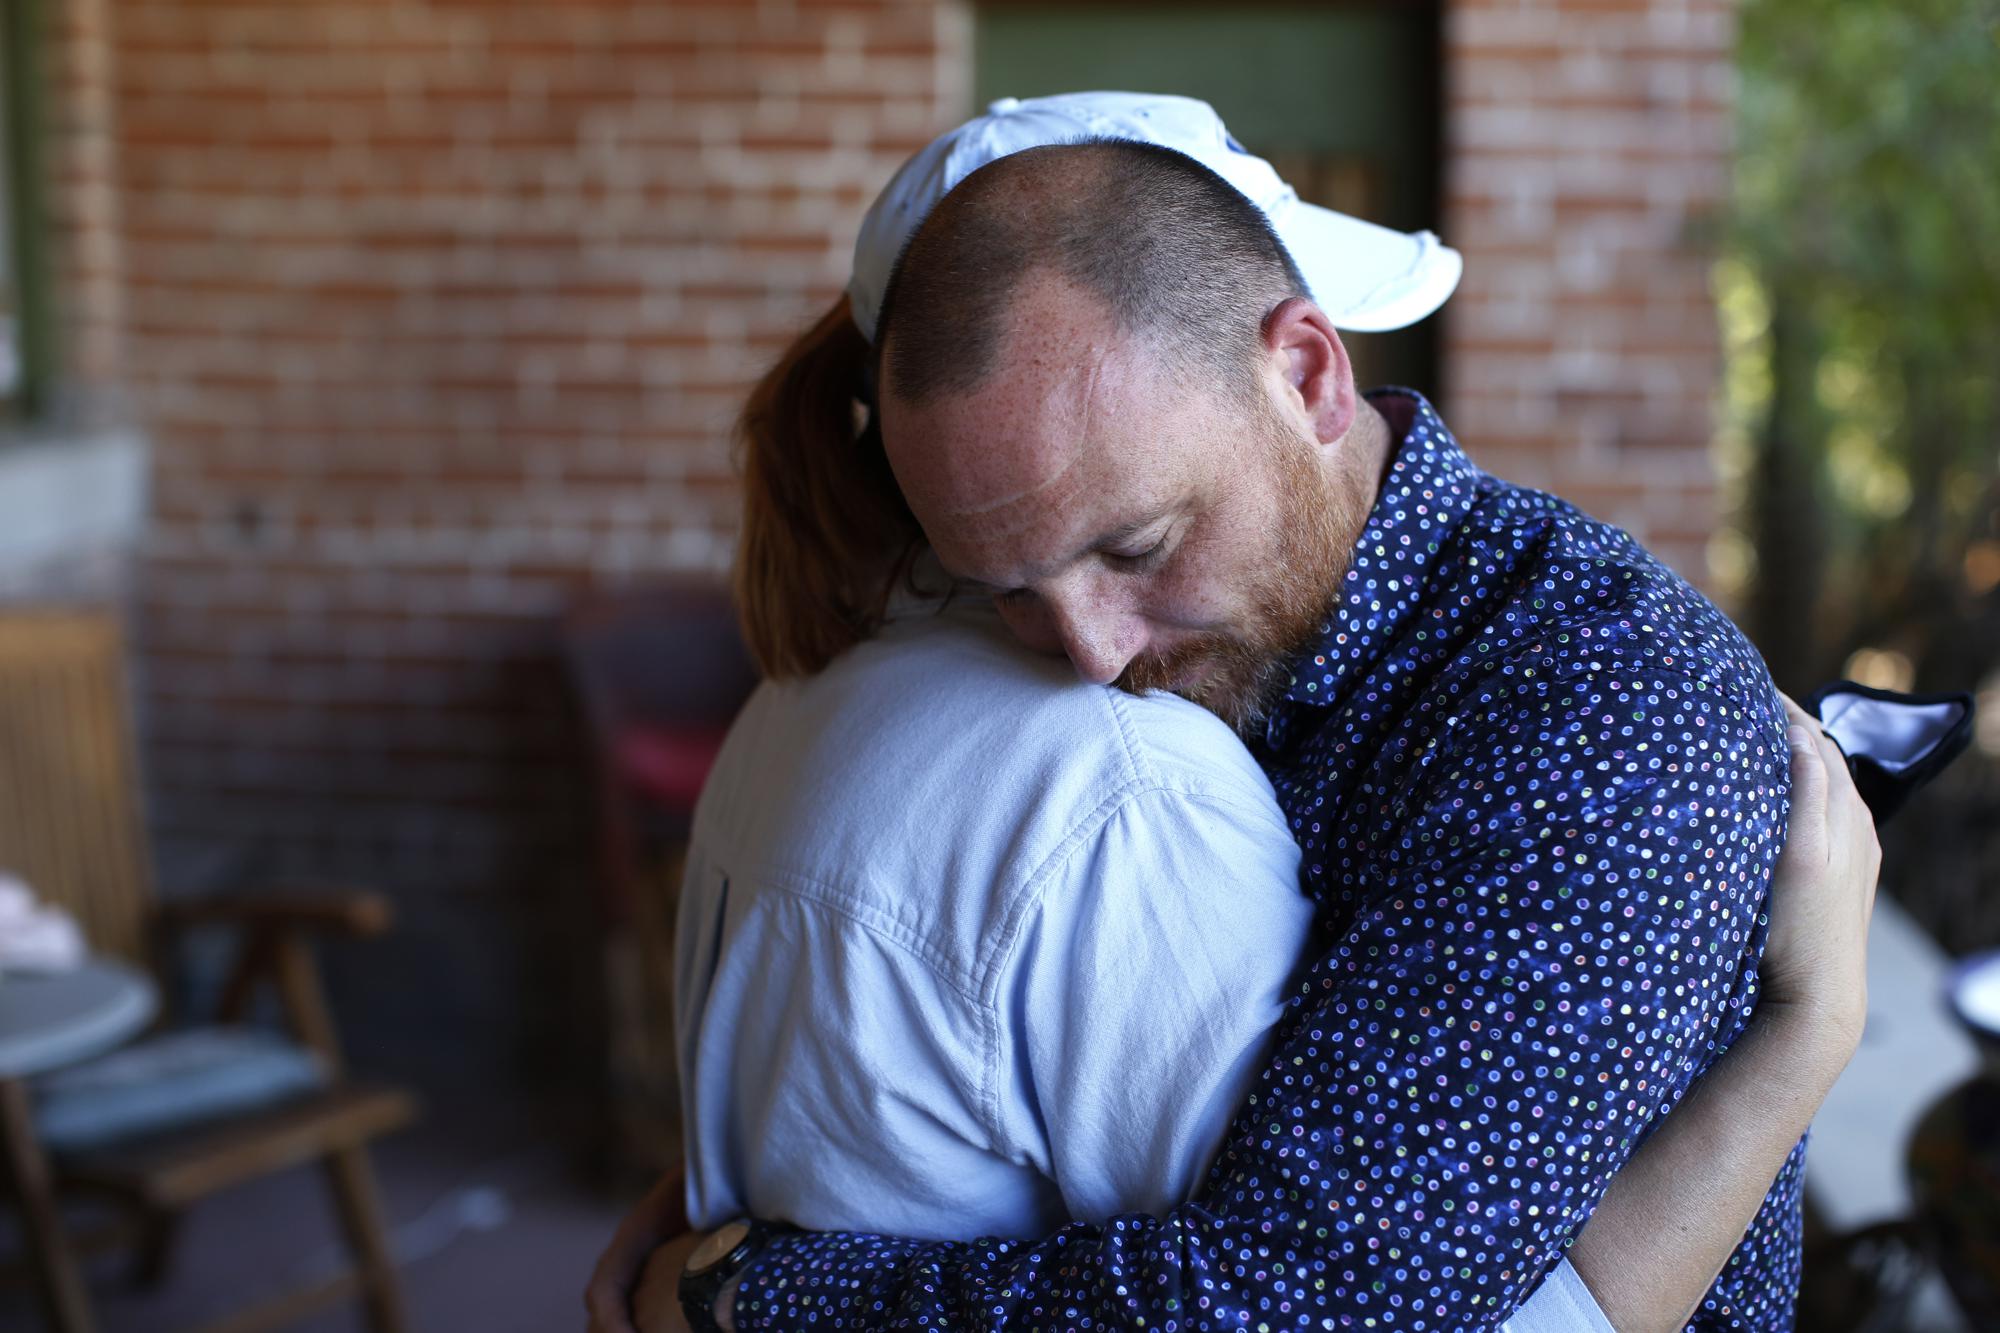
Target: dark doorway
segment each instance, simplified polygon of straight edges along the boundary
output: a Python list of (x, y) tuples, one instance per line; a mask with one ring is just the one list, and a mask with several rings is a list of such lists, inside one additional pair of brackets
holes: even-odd
[[(1199, 97), (1215, 106), (1237, 139), (1271, 161), (1306, 200), (1406, 230), (1440, 229), (1440, 100), (1438, 7), (1432, 4), (1348, 5), (1262, 4), (1231, 8), (1097, 3), (1059, 5), (996, 2), (977, 10), (974, 89), (979, 107), (1002, 96), (1028, 97), (1094, 88), (1173, 93)], [(1346, 337), (1360, 384), (1399, 383), (1440, 394), (1433, 319), (1404, 332)]]

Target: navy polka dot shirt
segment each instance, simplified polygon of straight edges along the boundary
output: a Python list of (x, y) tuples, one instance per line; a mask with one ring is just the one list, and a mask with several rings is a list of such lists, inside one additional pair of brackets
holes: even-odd
[[(1319, 952), (1279, 1029), (1273, 1055), (1195, 1201), (1165, 1214), (1072, 1225), (1039, 1242), (924, 1243), (869, 1235), (785, 1236), (747, 1271), (735, 1308), (741, 1329), (1471, 1329), (1497, 1327), (1558, 1261), (1618, 1167), (1748, 1021), (1765, 934), (1764, 905), (1787, 814), (1785, 716), (1759, 658), (1722, 614), (1626, 536), (1554, 498), (1502, 482), (1475, 469), (1423, 398), (1390, 390), (1376, 402), (1410, 421), (1321, 639), (1300, 658), (1258, 750), (1304, 853), (1304, 883), (1318, 906)], [(1800, 1265), (1802, 1140), (1690, 1328), (1790, 1329)]]

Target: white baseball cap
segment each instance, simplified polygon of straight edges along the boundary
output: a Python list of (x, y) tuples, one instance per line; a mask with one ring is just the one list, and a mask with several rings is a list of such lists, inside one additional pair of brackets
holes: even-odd
[(1301, 201), (1267, 161), (1248, 152), (1230, 135), (1212, 106), (1190, 97), (1119, 92), (1087, 92), (1028, 99), (1002, 98), (977, 117), (939, 137), (903, 165), (871, 207), (860, 228), (848, 291), (854, 322), (872, 343), (890, 276), (908, 241), (936, 204), (967, 176), (992, 161), (1029, 148), (1101, 137), (1134, 140), (1177, 150), (1212, 170), (1263, 211), (1321, 307), (1337, 328), (1358, 332), (1390, 331), (1416, 322), (1438, 309), (1455, 289), (1463, 270), (1463, 258), (1430, 232), (1403, 233)]

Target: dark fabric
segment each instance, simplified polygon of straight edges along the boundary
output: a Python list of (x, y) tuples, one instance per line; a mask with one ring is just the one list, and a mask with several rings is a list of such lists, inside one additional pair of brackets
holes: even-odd
[[(1707, 601), (1622, 533), (1549, 496), (1504, 483), (1475, 469), (1422, 398), (1393, 390), (1375, 402), (1409, 424), (1320, 641), (1301, 657), (1258, 750), (1304, 854), (1304, 887), (1317, 904), (1320, 952), (1280, 1026), (1273, 1056), (1195, 1201), (1164, 1215), (1071, 1226), (1041, 1241), (929, 1244), (847, 1234), (787, 1238), (750, 1269), (738, 1303), (742, 1328), (1476, 1329), (1498, 1327), (1554, 1265), (1619, 1166), (1749, 1020), (1766, 929), (1764, 906), (1787, 815), (1789, 762), (1783, 709), (1757, 654)], [(1694, 1328), (1790, 1328), (1800, 1265), (1802, 1141), (1696, 1316)]]

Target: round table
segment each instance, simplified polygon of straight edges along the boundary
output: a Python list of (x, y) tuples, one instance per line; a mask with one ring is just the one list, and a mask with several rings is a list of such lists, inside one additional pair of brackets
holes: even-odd
[(69, 1332), (91, 1328), (88, 1303), (65, 1238), (54, 1194), (49, 1164), (35, 1132), (32, 1100), (26, 1080), (28, 1076), (82, 1061), (118, 1045), (148, 1024), (158, 1006), (156, 989), (145, 975), (126, 964), (93, 958), (77, 968), (57, 973), (0, 973), (0, 1142), (36, 1259), (36, 1272), (53, 1328)]
[(72, 970), (53, 973), (0, 973), (0, 1079), (17, 1079), (78, 1062), (113, 1047), (143, 1028), (156, 1011), (157, 993), (148, 977), (125, 964), (94, 958)]

